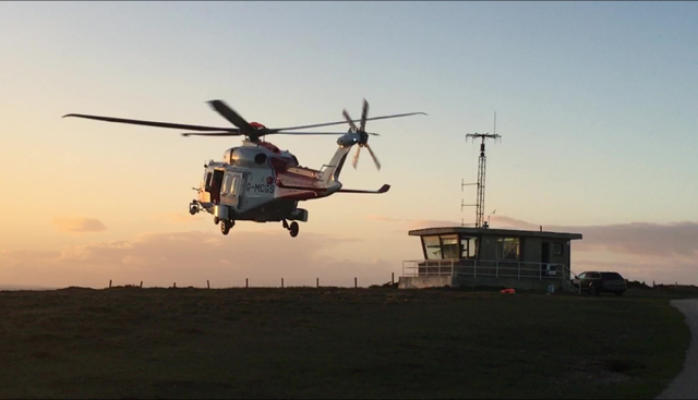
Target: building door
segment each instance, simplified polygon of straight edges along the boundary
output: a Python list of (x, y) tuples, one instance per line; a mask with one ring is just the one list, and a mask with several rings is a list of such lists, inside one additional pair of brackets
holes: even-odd
[(550, 263), (550, 243), (548, 242), (542, 242), (541, 253), (541, 263), (545, 264)]
[(548, 265), (546, 264), (550, 263), (550, 243), (548, 242), (542, 242), (541, 247), (541, 271), (542, 275), (547, 276), (548, 274), (547, 269)]

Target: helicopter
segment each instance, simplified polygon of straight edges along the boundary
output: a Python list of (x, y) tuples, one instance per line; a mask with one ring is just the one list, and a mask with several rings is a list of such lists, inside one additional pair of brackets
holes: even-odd
[[(217, 127), (119, 118), (81, 114), (66, 114), (62, 118), (73, 117), (103, 121), (194, 131), (181, 133), (182, 136), (203, 136), (210, 137), (243, 136), (242, 145), (226, 149), (220, 161), (209, 160), (204, 166), (204, 174), (197, 187), (192, 187), (198, 194), (189, 204), (189, 212), (192, 216), (204, 211), (212, 215), (214, 223), (219, 226), (222, 234), (227, 235), (237, 221), (270, 222), (282, 222), (282, 226), (289, 231), (291, 237), (296, 237), (300, 231), (297, 221), (308, 222), (308, 210), (298, 208), (299, 202), (324, 198), (336, 193), (383, 194), (391, 188), (387, 183), (377, 190), (345, 189), (339, 179), (345, 161), (353, 146), (357, 144), (357, 150), (353, 158), (353, 167), (357, 167), (360, 152), (365, 146), (379, 171), (381, 165), (368, 143), (369, 135), (380, 136), (365, 131), (367, 121), (427, 114), (423, 112), (413, 112), (368, 118), (369, 103), (364, 99), (360, 120), (352, 120), (345, 108), (342, 113), (344, 121), (280, 128), (268, 128), (259, 122), (248, 122), (222, 100), (212, 100), (207, 103), (218, 113), (235, 127)], [(265, 136), (275, 134), (298, 135), (341, 135), (337, 141), (338, 148), (329, 162), (318, 169), (314, 169), (300, 166), (297, 157), (287, 150), (282, 150), (270, 142), (265, 140)], [(300, 132), (296, 130), (346, 124), (350, 125), (347, 132)]]

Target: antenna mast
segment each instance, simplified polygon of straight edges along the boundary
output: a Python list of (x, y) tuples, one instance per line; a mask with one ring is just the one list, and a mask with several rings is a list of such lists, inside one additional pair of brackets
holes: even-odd
[[(484, 133), (470, 133), (466, 134), (466, 143), (469, 137), (475, 141), (477, 138), (481, 140), (479, 161), (478, 168), (478, 181), (476, 184), (478, 187), (476, 207), (476, 217), (475, 228), (483, 227), (485, 195), (485, 177), (486, 167), (485, 140), (488, 139), (501, 140), (501, 135), (496, 134), (496, 110), (494, 116), (494, 134)], [(461, 206), (461, 210), (465, 206), (462, 202)], [(467, 184), (462, 183), (462, 187)]]

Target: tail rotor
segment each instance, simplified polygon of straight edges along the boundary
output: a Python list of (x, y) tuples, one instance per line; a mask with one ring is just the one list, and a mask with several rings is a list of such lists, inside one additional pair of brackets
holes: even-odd
[[(353, 159), (353, 168), (357, 168), (361, 148), (366, 147), (368, 150), (378, 170), (380, 171), (381, 165), (374, 153), (368, 144), (368, 134), (365, 130), (369, 107), (368, 103), (364, 98), (360, 124), (358, 129), (346, 110), (343, 110), (343, 115), (350, 126), (350, 132), (359, 134), (359, 139), (357, 149)], [(370, 133), (373, 135), (378, 135), (374, 133)]]

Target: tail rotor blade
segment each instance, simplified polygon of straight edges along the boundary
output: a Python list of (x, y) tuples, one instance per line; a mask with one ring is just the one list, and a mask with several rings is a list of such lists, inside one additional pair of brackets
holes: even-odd
[(381, 165), (374, 153), (368, 144), (368, 143), (364, 145), (368, 150), (370, 154), (373, 159), (378, 170), (382, 169), (381, 168)]
[(352, 130), (352, 132), (357, 132), (358, 130), (356, 126), (346, 110), (347, 109), (343, 110), (343, 115), (350, 126)]
[(360, 129), (359, 127), (360, 132), (364, 132), (365, 129), (369, 106), (367, 101), (364, 98), (363, 102), (362, 115), (361, 114)]

